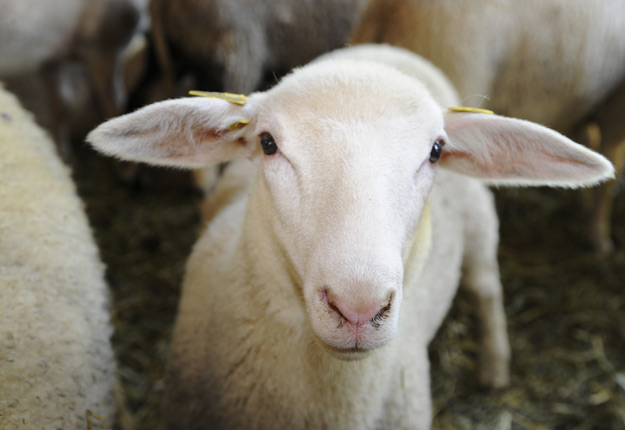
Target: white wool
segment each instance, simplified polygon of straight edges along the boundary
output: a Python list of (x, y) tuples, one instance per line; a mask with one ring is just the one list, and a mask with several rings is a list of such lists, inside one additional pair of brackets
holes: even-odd
[(112, 332), (107, 304), (108, 291), (104, 281), (104, 271), (84, 212), (68, 170), (59, 159), (49, 138), (34, 122), (31, 115), (23, 110), (13, 96), (0, 88), (0, 419), (2, 429), (87, 429), (86, 414), (88, 410), (100, 415), (112, 426), (114, 409), (113, 390), (115, 364), (110, 339)]
[[(101, 125), (87, 137), (95, 148), (110, 155), (160, 164), (187, 167), (232, 160), (210, 201), (210, 223), (197, 243), (188, 262), (172, 344), (166, 387), (165, 414), (169, 429), (248, 429), (253, 428), (428, 429), (432, 418), (427, 347), (448, 310), (460, 281), (475, 295), (482, 330), (480, 382), (497, 388), (507, 384), (509, 354), (497, 261), (498, 222), (491, 193), (475, 176), (500, 185), (588, 185), (613, 176), (612, 166), (604, 158), (543, 127), (528, 122), (482, 113), (448, 113), (442, 105), (454, 101), (454, 90), (440, 71), (407, 51), (385, 46), (371, 46), (357, 50), (347, 48), (293, 72), (268, 92), (252, 94), (243, 107), (215, 98), (173, 100), (155, 104)], [(225, 126), (249, 120), (243, 128)], [(505, 163), (498, 162), (502, 153), (510, 152)], [(444, 147), (439, 161), (435, 155), (440, 145)]]
[(561, 131), (568, 131), (586, 114), (592, 111), (625, 75), (625, 41), (622, 37), (622, 30), (625, 26), (625, 4), (619, 0), (599, 0), (589, 7), (586, 0), (528, 0), (521, 2), (494, 0), (482, 0), (460, 3), (453, 0), (399, 0), (390, 4), (384, 0), (370, 0), (352, 34), (352, 43), (386, 43), (406, 48), (426, 58), (442, 70), (458, 90), (463, 105), (485, 107), (502, 114), (538, 122)]

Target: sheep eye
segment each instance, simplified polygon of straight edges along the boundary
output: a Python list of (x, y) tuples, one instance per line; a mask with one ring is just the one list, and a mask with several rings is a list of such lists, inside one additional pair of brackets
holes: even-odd
[(265, 155), (273, 155), (277, 152), (278, 148), (273, 137), (270, 133), (265, 132), (260, 135), (260, 141), (261, 147)]
[(434, 144), (431, 151), (430, 155), (429, 160), (432, 164), (436, 163), (440, 158), (442, 154), (443, 148), (443, 147), (445, 143), (442, 139), (437, 139)]

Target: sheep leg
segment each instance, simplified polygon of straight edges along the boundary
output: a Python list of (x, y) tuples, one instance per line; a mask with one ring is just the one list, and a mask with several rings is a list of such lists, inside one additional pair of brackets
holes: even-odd
[(118, 54), (115, 50), (99, 49), (94, 52), (85, 50), (79, 54), (86, 65), (99, 109), (102, 116), (107, 119), (117, 116), (120, 112), (121, 101), (125, 95), (122, 82), (122, 72), (119, 62)]
[(619, 141), (610, 143), (602, 152), (607, 158), (611, 160), (615, 167), (617, 180), (612, 180), (598, 186), (593, 191), (593, 208), (590, 223), (591, 238), (594, 249), (600, 254), (604, 255), (612, 252), (614, 247), (611, 237), (611, 219), (613, 203), (618, 186), (618, 179), (622, 176), (625, 166), (625, 138)]
[[(465, 255), (463, 266), (463, 278), (462, 287), (468, 290), (474, 297), (479, 321), (481, 326), (481, 343), (480, 347), (479, 380), (480, 384), (487, 387), (498, 388), (506, 386), (509, 381), (509, 370), (510, 350), (505, 312), (503, 304), (503, 292), (500, 278), (497, 258), (498, 236), (498, 225), (494, 206), (492, 210), (479, 214), (467, 231)], [(484, 202), (484, 209), (491, 205)]]
[(510, 350), (507, 332), (507, 326), (505, 312), (503, 304), (503, 295), (496, 261), (468, 268), (463, 284), (474, 296), (477, 307), (477, 313), (481, 326), (481, 336), (479, 374), (479, 381), (482, 386), (496, 388), (507, 386), (509, 381), (509, 370)]
[(163, 25), (163, 17), (166, 12), (166, 3), (162, 0), (150, 0), (149, 9), (151, 20), (150, 32), (153, 40), (153, 44), (157, 60), (162, 76), (160, 80), (160, 84), (163, 95), (163, 99), (175, 97), (174, 83), (175, 79), (174, 74), (173, 62), (171, 56), (168, 46)]
[(71, 164), (72, 158), (72, 153), (67, 115), (64, 101), (60, 91), (59, 66), (58, 62), (49, 62), (42, 67), (40, 74), (44, 87), (46, 102), (48, 106), (49, 116), (49, 130), (56, 144), (58, 154), (66, 164)]
[(614, 196), (617, 183), (614, 179), (610, 181), (600, 185), (593, 189), (592, 210), (589, 228), (589, 234), (592, 247), (598, 255), (606, 255), (613, 252), (614, 246), (611, 237), (611, 216)]
[(625, 126), (622, 121), (622, 113), (625, 109), (625, 80), (620, 86), (600, 108), (596, 111), (593, 119), (598, 123), (601, 131), (601, 141), (600, 152), (614, 164), (616, 172), (616, 179), (600, 185), (593, 190), (593, 204), (590, 222), (590, 239), (595, 250), (600, 254), (609, 254), (613, 249), (613, 244), (611, 238), (611, 218), (613, 201), (617, 189), (618, 181), (625, 169)]

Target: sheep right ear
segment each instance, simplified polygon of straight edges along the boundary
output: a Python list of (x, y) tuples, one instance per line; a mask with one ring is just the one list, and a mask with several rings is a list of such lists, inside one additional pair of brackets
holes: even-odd
[(253, 123), (256, 116), (261, 95), (257, 94), (242, 105), (217, 98), (183, 98), (154, 103), (135, 112), (112, 119), (100, 125), (87, 136), (87, 140), (99, 151), (126, 160), (152, 164), (188, 168), (200, 168), (212, 164), (250, 156), (254, 153), (256, 139), (253, 133)]
[(449, 143), (442, 152), (441, 165), (455, 172), (478, 178), (492, 185), (572, 187), (591, 186), (614, 177), (614, 167), (606, 158), (572, 141), (558, 132), (528, 121), (485, 113), (475, 113), (475, 109), (470, 109), (468, 113), (455, 111), (455, 107), (445, 118), (445, 128), (449, 137)]

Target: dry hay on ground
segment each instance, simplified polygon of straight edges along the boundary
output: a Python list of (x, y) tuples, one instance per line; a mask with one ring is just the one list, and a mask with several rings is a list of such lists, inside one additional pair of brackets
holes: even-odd
[[(581, 246), (585, 224), (577, 202), (578, 193), (560, 190), (497, 190), (501, 227), (500, 261), (512, 350), (511, 387), (497, 392), (482, 391), (476, 384), (477, 329), (469, 297), (461, 293), (430, 349), (436, 429), (621, 429), (625, 426), (625, 195), (621, 195), (615, 206), (614, 227), (618, 253), (605, 259), (594, 257)], [(80, 151), (75, 175), (106, 264), (113, 297), (114, 346), (120, 363), (120, 372), (129, 410), (134, 415), (137, 429), (158, 430), (165, 360), (185, 261), (198, 232), (197, 199), (185, 173), (142, 168), (143, 187), (133, 188), (120, 184), (113, 172), (111, 160), (102, 158), (85, 148)]]

